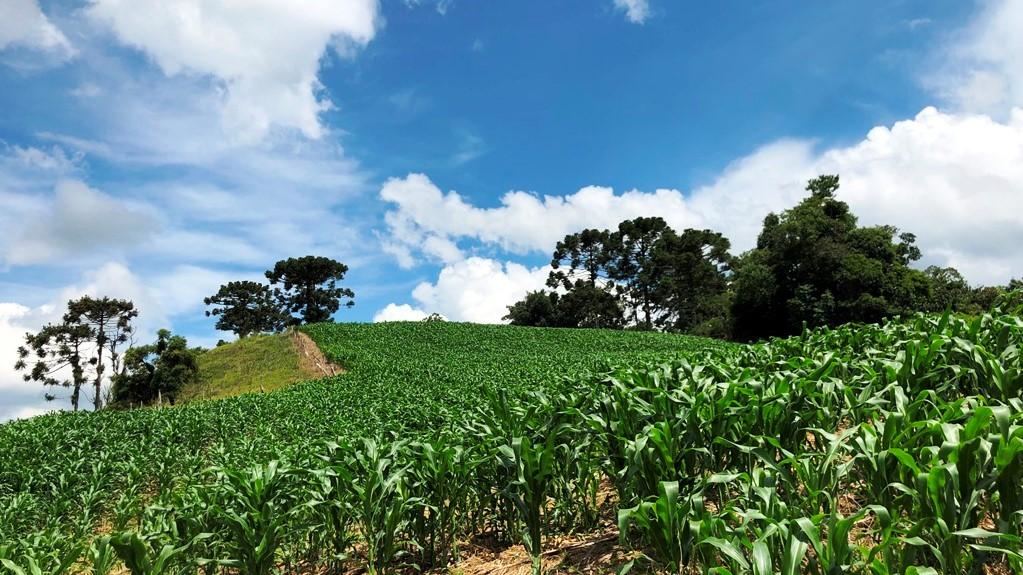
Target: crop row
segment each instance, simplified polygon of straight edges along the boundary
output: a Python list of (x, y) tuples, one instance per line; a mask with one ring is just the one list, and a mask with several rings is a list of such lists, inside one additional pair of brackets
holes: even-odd
[[(391, 432), (372, 418), (386, 415), (383, 408), (366, 409), (365, 427), (322, 441), (315, 420), (303, 428), (300, 414), (317, 413), (312, 386), (301, 394), (241, 399), (218, 409), (261, 409), (267, 421), (288, 423), (252, 434), (230, 428), (229, 414), (176, 429), (164, 414), (180, 410), (150, 411), (147, 419), (168, 449), (162, 452), (147, 443), (145, 467), (89, 447), (61, 460), (76, 467), (5, 476), (1, 485), (11, 486), (0, 510), (3, 566), (49, 574), (81, 569), (104, 575), (120, 562), (136, 574), (235, 571), (255, 575), (364, 567), (371, 573), (439, 567), (458, 560), (463, 542), (478, 536), (524, 546), (540, 572), (542, 544), (551, 534), (593, 530), (604, 512), (601, 491), (610, 490), (622, 546), (635, 549), (632, 562), (622, 566), (680, 573), (693, 569), (709, 573), (979, 573), (987, 567), (1023, 572), (1023, 485), (1019, 480), (1023, 466), (1023, 319), (995, 312), (975, 319), (924, 317), (878, 326), (850, 326), (747, 347), (692, 347), (684, 357), (658, 361), (636, 357), (619, 367), (531, 390), (530, 370), (544, 361), (510, 366), (508, 385), (481, 385), (471, 399), (440, 393), (477, 346), (502, 345), (489, 340), (458, 342), (420, 330), (418, 350), (435, 350), (439, 358), (421, 357), (430, 412), (445, 415), (416, 426), (417, 396), (386, 414), (410, 418)], [(395, 369), (389, 383), (409, 376), (384, 349), (330, 341), (344, 332), (319, 326), (311, 332), (335, 358), (339, 347), (361, 350), (343, 359), (353, 372)], [(519, 342), (519, 357), (543, 351), (547, 334), (537, 346)], [(474, 377), (470, 368), (449, 384), (456, 392)], [(379, 388), (364, 388), (368, 403), (388, 400)], [(41, 524), (35, 508), (48, 510), (51, 520)], [(300, 415), (284, 419), (274, 408)], [(73, 498), (64, 484), (76, 484)]]

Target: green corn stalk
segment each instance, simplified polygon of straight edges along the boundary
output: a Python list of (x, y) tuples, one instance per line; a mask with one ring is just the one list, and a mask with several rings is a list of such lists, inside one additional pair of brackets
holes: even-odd
[[(132, 575), (163, 575), (173, 570), (176, 564), (182, 561), (193, 541), (181, 545), (167, 543), (160, 544), (158, 536), (143, 536), (136, 532), (124, 532), (110, 537), (110, 544)], [(196, 540), (209, 536), (204, 535), (196, 538)]]
[(445, 440), (436, 439), (428, 442), (415, 442), (411, 444), (409, 475), (412, 493), (421, 501), (421, 505), (415, 506), (412, 524), (418, 542), (423, 548), (421, 568), (446, 565), (450, 556), (457, 558), (457, 540), (461, 532), (457, 520), (465, 505), (471, 483), (470, 478), (476, 464), (463, 447), (451, 444)]
[(317, 469), (312, 472), (313, 476), (310, 505), (321, 522), (325, 532), (319, 537), (319, 541), (324, 541), (329, 553), (328, 572), (337, 573), (341, 571), (343, 562), (356, 539), (353, 529), (354, 517), (353, 501), (355, 480), (350, 465), (351, 454), (349, 449), (332, 442), (327, 445), (327, 453), (320, 458), (327, 464), (325, 468)]
[(116, 552), (114, 548), (111, 544), (111, 538), (107, 536), (96, 538), (91, 544), (88, 553), (91, 575), (108, 575), (113, 568), (117, 558)]
[(679, 498), (679, 481), (666, 481), (660, 483), (657, 497), (632, 507), (618, 510), (618, 524), (621, 543), (627, 545), (630, 529), (634, 526), (638, 530), (641, 538), (654, 552), (654, 560), (665, 569), (673, 573), (678, 573), (691, 562), (696, 544), (695, 531), (690, 524), (691, 499), (687, 497)]
[(509, 445), (500, 445), (498, 453), (501, 463), (512, 475), (512, 481), (502, 490), (506, 497), (513, 502), (519, 518), (526, 527), (521, 536), (523, 545), (531, 558), (533, 575), (540, 575), (542, 571), (541, 557), (542, 551), (542, 535), (544, 523), (544, 507), (547, 502), (547, 494), (556, 473), (555, 464), (557, 447), (555, 443), (557, 431), (552, 429), (544, 442), (534, 445), (526, 436), (514, 438)]
[(367, 547), (367, 572), (371, 575), (386, 574), (399, 551), (398, 539), (407, 521), (408, 509), (419, 503), (409, 495), (407, 488), (407, 468), (396, 461), (407, 447), (405, 442), (397, 441), (382, 450), (375, 440), (364, 439), (360, 450), (356, 451), (351, 464), (356, 471), (352, 488), (354, 492), (354, 513)]
[(233, 557), (224, 564), (236, 565), (243, 575), (267, 575), (275, 566), (276, 555), (291, 527), (289, 521), (293, 496), (288, 492), (293, 474), (290, 468), (282, 466), (278, 461), (271, 461), (268, 465), (239, 470), (223, 468), (218, 471), (218, 483), (220, 488), (218, 516), (226, 525), (230, 533), (228, 544)]

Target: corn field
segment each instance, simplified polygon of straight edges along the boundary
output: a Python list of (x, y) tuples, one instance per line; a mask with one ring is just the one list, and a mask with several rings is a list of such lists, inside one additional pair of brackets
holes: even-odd
[(347, 373), (278, 392), (160, 410), (47, 416), (0, 426), (0, 564), (15, 575), (130, 572), (134, 575), (177, 573), (404, 573), (444, 569), (466, 555), (465, 542), (482, 537), (526, 550), (537, 574), (544, 570), (543, 547), (555, 535), (592, 532), (612, 506), (620, 545), (631, 553), (615, 571), (734, 574), (836, 574), (1023, 573), (1023, 319), (996, 311), (976, 318), (922, 316), (879, 326), (850, 326), (744, 347), (673, 335), (433, 324), (311, 326), (307, 331)]

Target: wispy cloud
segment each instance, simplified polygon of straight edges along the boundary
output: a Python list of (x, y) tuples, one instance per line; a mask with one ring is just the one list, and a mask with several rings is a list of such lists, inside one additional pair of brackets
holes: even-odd
[(457, 151), (451, 157), (451, 164), (455, 166), (461, 166), (478, 158), (487, 152), (487, 148), (486, 143), (483, 138), (470, 132), (463, 132), (460, 137)]
[(650, 16), (651, 12), (648, 0), (614, 0), (614, 6), (618, 9), (624, 11), (628, 20), (633, 23), (640, 24), (645, 23)]

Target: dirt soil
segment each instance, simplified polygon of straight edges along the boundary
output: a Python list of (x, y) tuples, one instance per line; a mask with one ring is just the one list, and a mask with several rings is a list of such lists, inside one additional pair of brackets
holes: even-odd
[(306, 334), (298, 330), (291, 330), (291, 340), (298, 353), (301, 369), (312, 378), (328, 377), (340, 374), (345, 371), (342, 367), (329, 361), (311, 338)]

